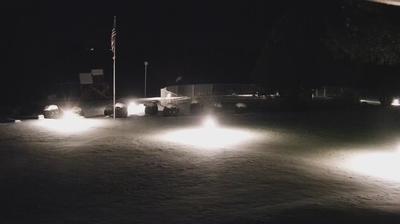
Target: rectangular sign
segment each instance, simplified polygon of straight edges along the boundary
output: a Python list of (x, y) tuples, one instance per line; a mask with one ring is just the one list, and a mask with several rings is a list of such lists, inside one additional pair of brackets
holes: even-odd
[(79, 74), (80, 80), (80, 84), (93, 84), (93, 78), (91, 73), (81, 73)]
[(92, 75), (95, 76), (100, 76), (104, 75), (104, 73), (103, 69), (92, 69), (91, 72)]

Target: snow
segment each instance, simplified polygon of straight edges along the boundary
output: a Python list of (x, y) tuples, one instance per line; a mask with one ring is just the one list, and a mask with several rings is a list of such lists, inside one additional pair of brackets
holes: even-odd
[[(191, 144), (193, 136), (185, 136), (185, 130), (201, 130), (202, 116), (162, 117), (133, 117), (114, 121), (106, 118), (87, 119), (81, 124), (89, 126), (82, 129), (59, 131), (52, 126), (42, 125), (46, 120), (25, 121), (14, 124), (0, 124), (0, 196), (2, 203), (0, 223), (316, 223), (362, 222), (367, 223), (400, 223), (400, 180), (358, 170), (348, 165), (354, 156), (378, 153), (394, 153), (400, 140), (397, 136), (400, 132), (396, 116), (382, 116), (376, 112), (361, 116), (357, 111), (336, 113), (286, 113), (227, 115), (218, 117), (218, 128), (245, 134), (248, 138), (242, 141), (214, 145), (202, 144)], [(188, 142), (183, 142), (161, 137), (178, 131)], [(199, 135), (205, 143), (211, 137)]]

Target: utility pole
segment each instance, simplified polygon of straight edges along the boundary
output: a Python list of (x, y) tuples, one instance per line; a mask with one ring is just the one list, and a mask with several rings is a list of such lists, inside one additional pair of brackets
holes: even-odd
[(148, 61), (144, 61), (145, 70), (144, 71), (144, 97), (147, 97), (147, 66), (149, 65)]

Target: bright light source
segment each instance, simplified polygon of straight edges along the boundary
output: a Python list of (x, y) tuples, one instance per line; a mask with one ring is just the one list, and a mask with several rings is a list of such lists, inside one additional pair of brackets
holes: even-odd
[(58, 110), (59, 109), (57, 105), (49, 105), (47, 106), (46, 106), (44, 110), (47, 111)]
[(121, 108), (125, 107), (125, 104), (121, 103), (116, 103), (115, 106), (117, 108)]
[(362, 154), (355, 155), (346, 160), (344, 164), (345, 168), (350, 170), (361, 174), (383, 179), (391, 181), (396, 181), (396, 182), (400, 181), (400, 154), (397, 150), (396, 152), (378, 152)]
[(67, 110), (63, 112), (63, 118), (61, 119), (68, 120), (72, 120), (82, 118), (81, 116), (72, 110)]
[(207, 116), (203, 122), (203, 126), (206, 128), (214, 128), (218, 125), (217, 124), (216, 120), (212, 117), (208, 116), (208, 118)]
[(391, 105), (394, 106), (400, 106), (400, 99), (396, 98), (394, 100), (393, 98)]
[(128, 110), (128, 116), (132, 115), (143, 116), (145, 115), (145, 106), (142, 104), (138, 104), (134, 102), (130, 102), (132, 103), (129, 103), (127, 110)]
[[(77, 107), (73, 107), (72, 109), (66, 110), (63, 111), (63, 115), (61, 119), (49, 120), (47, 119), (38, 121), (37, 125), (46, 129), (60, 133), (66, 134), (79, 133), (86, 131), (94, 127), (99, 125), (99, 120), (86, 119), (79, 115), (81, 109)], [(39, 115), (39, 120), (41, 117)]]

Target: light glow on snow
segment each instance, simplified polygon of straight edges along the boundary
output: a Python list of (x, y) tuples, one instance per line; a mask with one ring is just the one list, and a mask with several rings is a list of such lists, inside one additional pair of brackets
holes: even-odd
[(212, 149), (230, 147), (237, 146), (245, 143), (255, 139), (257, 135), (251, 131), (243, 129), (227, 127), (221, 127), (213, 117), (207, 116), (200, 127), (189, 128), (185, 128), (174, 130), (168, 131), (160, 136), (160, 139), (164, 141), (203, 148), (204, 149)]
[(182, 129), (170, 131), (160, 136), (162, 140), (180, 144), (185, 145), (189, 145), (197, 147), (213, 149), (240, 145), (253, 139), (254, 139), (255, 135), (248, 131), (239, 129), (224, 128), (218, 127), (214, 128), (204, 127), (200, 127), (198, 128), (194, 128)]
[(36, 124), (41, 128), (59, 133), (66, 134), (70, 134), (81, 133), (87, 131), (92, 128), (99, 126), (100, 122), (99, 120), (86, 119), (75, 114), (72, 116), (71, 114), (67, 114), (67, 116), (62, 119), (52, 119), (38, 120)]
[(203, 122), (203, 126), (206, 128), (216, 128), (217, 124), (215, 119), (213, 117), (209, 116), (205, 118)]
[(237, 146), (245, 143), (255, 139), (257, 135), (249, 130), (244, 129), (227, 127), (223, 127), (219, 124), (215, 118), (210, 115), (205, 117), (200, 127), (178, 129), (169, 131), (159, 137), (163, 140), (170, 142), (198, 147), (205, 149), (212, 149), (230, 147)]
[(128, 112), (128, 116), (135, 115), (140, 116), (144, 116), (145, 114), (145, 106), (142, 104), (138, 104), (134, 102), (132, 102), (128, 104), (128, 109), (127, 107)]
[(370, 0), (368, 1), (374, 2), (386, 4), (390, 5), (399, 6), (400, 6), (400, 1), (398, 0)]
[(352, 156), (345, 161), (345, 167), (350, 170), (364, 175), (370, 176), (387, 180), (392, 181), (400, 182), (400, 152), (398, 151), (390, 152), (380, 152), (360, 153)]

